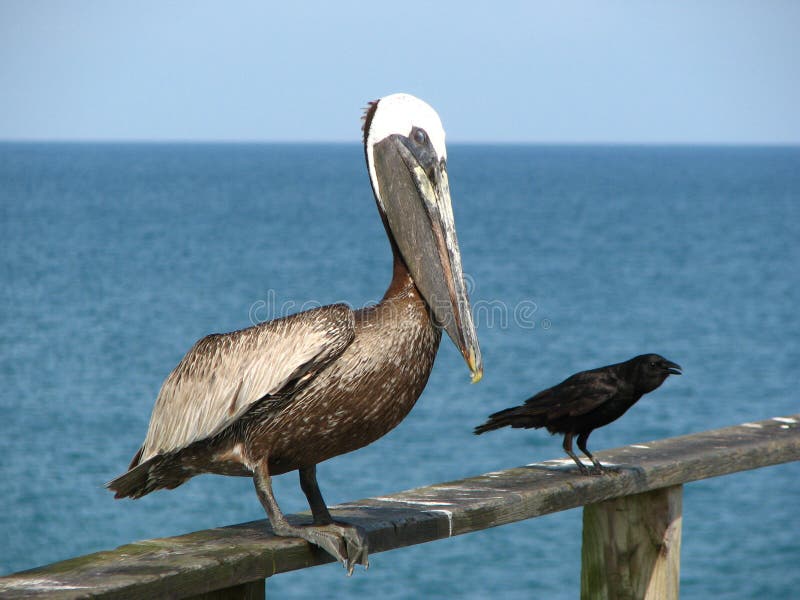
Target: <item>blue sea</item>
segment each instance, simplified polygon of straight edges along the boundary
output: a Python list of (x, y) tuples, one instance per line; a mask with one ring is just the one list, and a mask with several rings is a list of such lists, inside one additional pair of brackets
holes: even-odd
[[(144, 437), (154, 399), (163, 379), (198, 338), (317, 305), (345, 301), (356, 307), (379, 300), (392, 275), (390, 251), (374, 203), (359, 145), (209, 145), (17, 144), (0, 144), (0, 238), (2, 242), (0, 336), (0, 573), (5, 574), (142, 539), (173, 535), (265, 517), (249, 479), (201, 475), (175, 491), (161, 491), (137, 501), (115, 501), (102, 484), (123, 471)], [(317, 475), (329, 505), (562, 456), (561, 439), (540, 431), (504, 430), (476, 438), (471, 429), (491, 412), (514, 404), (578, 371), (655, 351), (684, 366), (684, 376), (670, 378), (617, 422), (592, 434), (591, 448), (597, 450), (800, 412), (800, 148), (732, 147), (581, 147), (451, 145), (448, 164), (457, 228), (485, 362), (485, 378), (475, 386), (454, 346), (445, 338), (428, 385), (416, 408), (398, 428), (368, 448), (322, 463)], [(571, 511), (371, 557), (371, 569), (348, 578), (337, 564), (276, 576), (266, 584), (270, 597), (437, 598), (576, 598), (579, 591), (581, 511)], [(690, 484), (685, 487), (681, 579), (683, 598), (789, 598), (800, 590), (800, 462)], [(294, 473), (277, 478), (276, 495), (286, 513), (308, 509)]]

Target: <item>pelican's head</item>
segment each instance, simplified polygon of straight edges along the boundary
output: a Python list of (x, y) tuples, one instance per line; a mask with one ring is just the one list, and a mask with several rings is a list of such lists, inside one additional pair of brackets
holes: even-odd
[(365, 116), (364, 133), (365, 154), (374, 195), (388, 230), (417, 287), (428, 305), (436, 325), (444, 328), (465, 359), (476, 383), (483, 376), (482, 360), (463, 274), (451, 203), (446, 164), (445, 134), (439, 116), (431, 106), (416, 97), (406, 94), (392, 94), (371, 103)]

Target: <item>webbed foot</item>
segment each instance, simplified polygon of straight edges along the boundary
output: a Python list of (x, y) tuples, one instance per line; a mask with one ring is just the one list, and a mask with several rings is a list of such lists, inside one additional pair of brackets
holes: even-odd
[(349, 577), (353, 572), (355, 567), (358, 563), (368, 569), (368, 540), (365, 532), (360, 526), (334, 521), (328, 524), (320, 525), (292, 526), (287, 523), (274, 529), (277, 535), (290, 537), (294, 536), (299, 537), (323, 549), (330, 554), (346, 568)]
[(301, 487), (308, 497), (314, 520), (312, 525), (299, 526), (290, 524), (280, 510), (274, 497), (268, 467), (268, 461), (265, 457), (258, 463), (254, 472), (254, 482), (256, 491), (269, 519), (275, 534), (284, 537), (299, 537), (323, 549), (343, 564), (347, 571), (348, 575), (352, 575), (356, 563), (368, 568), (368, 540), (365, 531), (356, 525), (334, 521), (325, 504), (316, 481), (315, 465), (300, 469)]

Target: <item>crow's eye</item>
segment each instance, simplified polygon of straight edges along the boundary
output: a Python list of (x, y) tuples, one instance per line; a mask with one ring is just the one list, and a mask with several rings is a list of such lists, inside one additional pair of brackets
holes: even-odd
[(650, 362), (650, 366), (652, 367), (656, 367), (658, 365), (654, 362)]
[(425, 144), (427, 139), (427, 135), (425, 131), (419, 128), (415, 128), (412, 132), (412, 137), (415, 142), (420, 145)]

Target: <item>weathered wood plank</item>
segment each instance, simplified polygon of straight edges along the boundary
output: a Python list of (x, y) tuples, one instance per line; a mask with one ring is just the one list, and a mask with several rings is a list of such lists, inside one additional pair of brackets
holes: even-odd
[(265, 596), (265, 580), (261, 579), (260, 580), (198, 595), (191, 596), (186, 600), (264, 600)]
[[(605, 464), (619, 464), (619, 472), (605, 477), (579, 476), (570, 460), (550, 461), (340, 505), (331, 510), (336, 517), (356, 523), (366, 528), (372, 553), (461, 534), (567, 509), (707, 478), (791, 461), (800, 460), (800, 414), (685, 436), (645, 443), (596, 453)], [(255, 581), (278, 573), (332, 562), (327, 554), (299, 539), (270, 536), (265, 520), (173, 537), (144, 541), (0, 578), (0, 596), (64, 598), (134, 598), (162, 596), (187, 597)], [(292, 515), (294, 522), (308, 522), (308, 515)]]
[(585, 506), (583, 510), (583, 529), (581, 587), (581, 599), (586, 600), (677, 600), (679, 593), (680, 554), (682, 513), (682, 485), (612, 499)]

